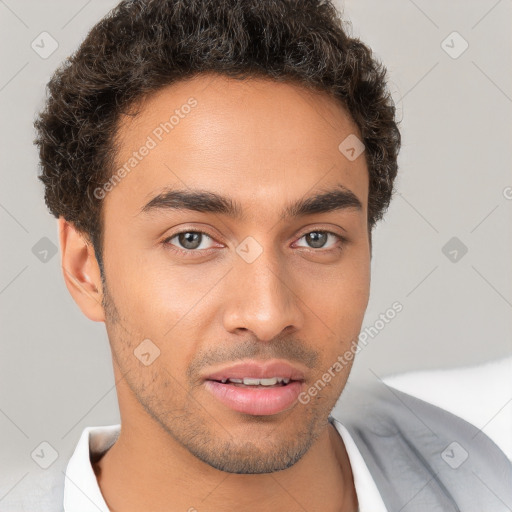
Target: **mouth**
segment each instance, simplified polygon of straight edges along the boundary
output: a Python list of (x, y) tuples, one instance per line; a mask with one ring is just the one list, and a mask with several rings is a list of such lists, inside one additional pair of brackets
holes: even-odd
[(205, 377), (204, 382), (205, 387), (220, 403), (237, 412), (252, 415), (271, 415), (280, 413), (294, 406), (304, 385), (304, 373), (299, 369), (285, 362), (274, 361), (264, 364), (256, 361), (252, 361), (222, 369)]

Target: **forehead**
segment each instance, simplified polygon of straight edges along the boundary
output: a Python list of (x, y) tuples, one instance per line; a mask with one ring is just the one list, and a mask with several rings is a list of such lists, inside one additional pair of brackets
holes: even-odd
[[(138, 104), (138, 116), (121, 118), (117, 134), (116, 170), (125, 166), (125, 176), (107, 196), (107, 202), (122, 202), (124, 206), (139, 210), (155, 195), (165, 189), (201, 189), (235, 197), (238, 203), (260, 208), (271, 200), (287, 203), (316, 189), (325, 189), (342, 184), (357, 196), (366, 209), (368, 186), (368, 172), (364, 153), (352, 162), (337, 147), (350, 135), (361, 138), (357, 127), (341, 104), (326, 94), (308, 90), (295, 84), (256, 78), (242, 81), (216, 75), (203, 75), (161, 89)], [(145, 146), (152, 148), (142, 158), (139, 151)]]

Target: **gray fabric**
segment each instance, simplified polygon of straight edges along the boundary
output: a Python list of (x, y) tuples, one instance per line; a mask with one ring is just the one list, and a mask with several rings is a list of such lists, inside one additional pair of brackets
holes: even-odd
[[(512, 510), (512, 465), (498, 447), (484, 434), (468, 423), (445, 411), (382, 384), (369, 391), (347, 387), (328, 420), (341, 422), (350, 433), (370, 470), (389, 512), (453, 512), (503, 512)], [(60, 459), (46, 470), (29, 466), (24, 470), (9, 471), (9, 479), (4, 473), (0, 482), (0, 512), (63, 512), (64, 473), (68, 460)], [(23, 478), (13, 489), (13, 473)], [(454, 442), (459, 444), (451, 450), (445, 450)], [(469, 456), (460, 464), (465, 451)]]
[(64, 512), (63, 502), (65, 471), (69, 459), (59, 457), (48, 469), (42, 469), (30, 460), (26, 467), (11, 468), (7, 471), (2, 467), (0, 485), (0, 512)]
[(510, 512), (512, 508), (512, 464), (492, 440), (474, 426), (444, 410), (383, 384), (378, 384), (371, 391), (346, 388), (340, 400), (331, 413), (330, 420), (337, 419), (347, 428), (367, 464), (389, 512), (450, 512), (454, 511), (471, 512)]

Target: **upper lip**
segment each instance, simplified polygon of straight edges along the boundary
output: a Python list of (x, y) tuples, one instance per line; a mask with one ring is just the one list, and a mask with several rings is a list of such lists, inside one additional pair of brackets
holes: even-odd
[(287, 378), (293, 380), (304, 381), (304, 375), (303, 371), (287, 362), (283, 361), (260, 361), (253, 360), (242, 362), (228, 366), (208, 374), (204, 378), (204, 380), (214, 380), (219, 381), (232, 378), (237, 379), (250, 378), (261, 379), (277, 377)]

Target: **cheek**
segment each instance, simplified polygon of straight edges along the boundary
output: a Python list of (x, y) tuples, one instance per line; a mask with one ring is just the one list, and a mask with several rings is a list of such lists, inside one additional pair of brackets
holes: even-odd
[(156, 258), (156, 251), (146, 255), (122, 250), (118, 247), (112, 250), (106, 259), (108, 263), (105, 267), (109, 289), (111, 293), (115, 298), (115, 302), (123, 319), (135, 328), (139, 328), (146, 336), (164, 337), (178, 321), (186, 315), (200, 295), (201, 289), (201, 282), (194, 283), (190, 278), (190, 272), (184, 275), (183, 269), (172, 265), (161, 256)]
[[(135, 369), (140, 378), (140, 385), (157, 380), (164, 386), (167, 378), (173, 380), (168, 374), (150, 376), (154, 369), (162, 365), (175, 378), (182, 380), (184, 370), (196, 351), (195, 340), (199, 340), (198, 331), (202, 328), (197, 320), (197, 312), (201, 310), (198, 302), (207, 290), (207, 283), (198, 277), (191, 279), (191, 270), (186, 273), (182, 268), (146, 258), (136, 256), (126, 257), (121, 254), (117, 257), (111, 257), (110, 262), (115, 261), (107, 270), (107, 283), (120, 317), (120, 322), (112, 326), (109, 336), (123, 360), (126, 369), (131, 368)], [(150, 340), (156, 348), (149, 345), (149, 352), (159, 353), (156, 361), (146, 368), (134, 357), (134, 352), (148, 352), (138, 348), (145, 340)]]
[(362, 254), (359, 258), (346, 256), (339, 264), (328, 267), (310, 267), (298, 273), (296, 279), (299, 284), (300, 296), (313, 311), (330, 326), (334, 332), (343, 332), (354, 327), (358, 329), (363, 319), (369, 301), (370, 279), (370, 259)]
[[(370, 267), (369, 258), (362, 257), (357, 259), (346, 260), (346, 265), (340, 265), (327, 274), (314, 279), (309, 276), (303, 284), (310, 292), (304, 296), (309, 309), (310, 328), (308, 335), (312, 341), (316, 339), (323, 361), (319, 368), (320, 376), (331, 367), (337, 377), (333, 381), (333, 386), (340, 390), (347, 377), (354, 360), (358, 340), (369, 299), (370, 281)], [(343, 363), (342, 368), (332, 368), (341, 355)]]

